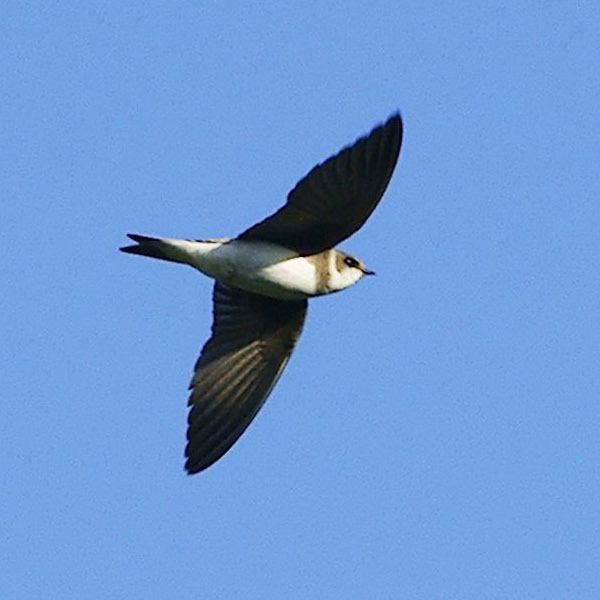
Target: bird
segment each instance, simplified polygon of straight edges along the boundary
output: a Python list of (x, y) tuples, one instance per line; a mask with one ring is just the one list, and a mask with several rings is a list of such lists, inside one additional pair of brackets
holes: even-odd
[(403, 138), (403, 119), (396, 111), (386, 121), (310, 170), (289, 193), (285, 204), (271, 215), (232, 238), (186, 239), (126, 234), (136, 244), (120, 247), (122, 252), (188, 265), (213, 279), (213, 318), (210, 337), (203, 347), (194, 367), (189, 389), (185, 470), (191, 475), (207, 469), (229, 451), (260, 410), (286, 366), (303, 328), (309, 299), (341, 291), (353, 285), (363, 277), (375, 274), (359, 259), (335, 247), (361, 228), (382, 198), (397, 163)]

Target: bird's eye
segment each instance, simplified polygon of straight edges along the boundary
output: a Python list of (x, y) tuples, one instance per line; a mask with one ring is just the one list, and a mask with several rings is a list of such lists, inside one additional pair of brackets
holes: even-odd
[(359, 264), (357, 260), (351, 257), (347, 257), (344, 259), (344, 263), (348, 266), (352, 268), (356, 268), (359, 267)]

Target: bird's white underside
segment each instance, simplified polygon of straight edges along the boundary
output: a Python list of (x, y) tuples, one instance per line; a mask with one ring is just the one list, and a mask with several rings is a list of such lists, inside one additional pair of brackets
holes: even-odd
[(327, 261), (327, 280), (325, 286), (320, 285), (315, 259), (310, 260), (282, 246), (265, 242), (221, 239), (202, 241), (162, 238), (161, 241), (170, 246), (177, 259), (192, 266), (206, 275), (224, 283), (256, 293), (283, 300), (294, 300), (312, 297), (338, 291), (355, 283), (363, 274), (356, 269), (347, 269), (340, 273), (335, 267), (335, 253), (329, 253), (319, 258)]

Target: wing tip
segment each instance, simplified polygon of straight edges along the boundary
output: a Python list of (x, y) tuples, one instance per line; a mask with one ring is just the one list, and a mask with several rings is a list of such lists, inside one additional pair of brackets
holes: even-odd
[(194, 454), (198, 454), (198, 456), (192, 457), (189, 443), (187, 444), (185, 454), (186, 460), (184, 466), (184, 470), (187, 475), (190, 476), (194, 475), (206, 470), (217, 462), (230, 448), (229, 446), (224, 452), (215, 454), (213, 450), (207, 453), (198, 453), (194, 452)]
[(382, 130), (391, 134), (397, 141), (399, 150), (402, 140), (404, 127), (403, 120), (401, 112), (397, 108), (388, 118), (381, 126)]
[(188, 459), (185, 463), (184, 468), (186, 475), (191, 476), (196, 474), (208, 467), (199, 466), (196, 464), (191, 464), (189, 460)]
[(395, 109), (390, 115), (384, 122), (384, 127), (386, 127), (392, 125), (396, 125), (396, 124), (401, 126), (403, 121), (401, 112), (399, 109)]

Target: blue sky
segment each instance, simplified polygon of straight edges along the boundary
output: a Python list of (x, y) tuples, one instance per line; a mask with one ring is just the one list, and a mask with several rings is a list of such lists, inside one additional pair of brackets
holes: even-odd
[[(2, 6), (0, 72), (2, 290), (0, 315), (3, 412), (0, 441), (0, 587), (4, 598), (205, 598), (209, 599), (400, 598), (415, 599), (600, 598), (600, 533), (600, 238), (600, 10), (596, 2), (558, 3), (238, 2), (10, 3)], [(388, 193), (365, 227), (342, 245), (379, 273), (342, 294), (312, 302), (302, 339), (283, 377), (255, 422), (227, 456), (204, 474), (188, 478), (182, 470), (188, 380), (211, 323), (210, 281), (190, 269), (119, 254), (126, 232), (189, 237), (233, 235), (280, 207), (289, 188), (313, 166), (400, 108), (405, 121), (404, 148)]]

